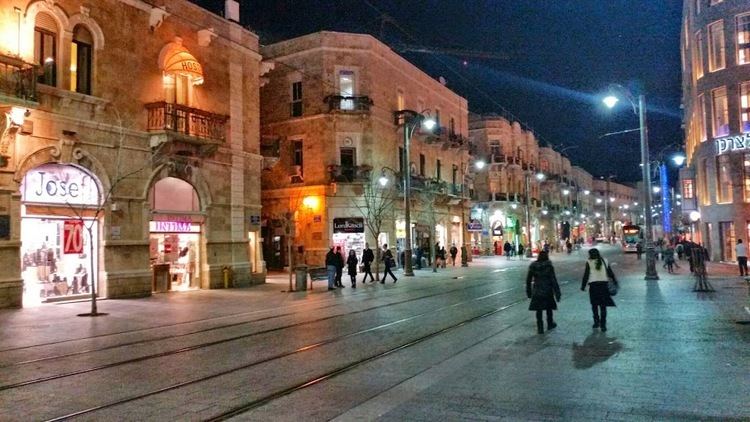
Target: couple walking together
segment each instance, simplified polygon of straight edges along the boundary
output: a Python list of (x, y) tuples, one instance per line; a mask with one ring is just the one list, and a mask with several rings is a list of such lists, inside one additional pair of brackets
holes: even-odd
[[(543, 312), (546, 312), (547, 326), (548, 330), (554, 329), (557, 325), (553, 318), (553, 311), (557, 309), (557, 303), (561, 298), (561, 293), (551, 261), (547, 252), (541, 250), (537, 260), (530, 265), (526, 281), (526, 289), (527, 297), (531, 299), (529, 310), (536, 311), (537, 330), (539, 334), (544, 333)], [(582, 292), (589, 284), (589, 294), (594, 323), (592, 328), (600, 328), (602, 332), (606, 332), (607, 306), (615, 306), (608, 287), (610, 278), (616, 283), (614, 274), (596, 248), (591, 248), (589, 252), (589, 257), (587, 261), (581, 287)]]

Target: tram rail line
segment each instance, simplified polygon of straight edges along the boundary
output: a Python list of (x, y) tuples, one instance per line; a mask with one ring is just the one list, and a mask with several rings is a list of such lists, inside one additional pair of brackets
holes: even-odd
[[(311, 324), (336, 318), (368, 312), (375, 309), (396, 305), (397, 303), (390, 303), (342, 314), (324, 317), (313, 320), (268, 329), (218, 340), (207, 342), (172, 350), (151, 354), (77, 370), (37, 378), (8, 384), (0, 385), (0, 392), (55, 380), (61, 379), (125, 365), (188, 352), (248, 338), (260, 335)], [(441, 307), (400, 320), (402, 322), (442, 310), (506, 293), (519, 289), (519, 287), (514, 287), (445, 306)], [(338, 341), (352, 336), (348, 334), (343, 336), (336, 337), (329, 340)], [(398, 302), (405, 303), (427, 297), (426, 296), (404, 300)], [(372, 331), (372, 329), (365, 329), (353, 333), (357, 335)], [(393, 324), (389, 323), (377, 327), (384, 328)], [(472, 287), (468, 286), (461, 289), (455, 289), (454, 291), (467, 289)], [(320, 345), (331, 343), (327, 341)]]
[[(292, 386), (242, 404), (206, 420), (210, 422), (224, 421), (243, 414), (301, 390), (311, 387), (348, 372), (374, 361), (396, 353), (400, 351), (417, 345), (438, 336), (499, 313), (521, 303), (527, 302), (527, 298), (522, 298), (511, 303), (486, 312), (433, 332), (365, 358), (347, 364), (313, 378), (308, 379)], [(458, 353), (465, 351), (515, 326), (519, 325), (522, 321), (511, 324), (461, 349)], [(568, 285), (569, 281), (561, 281), (560, 285)]]
[[(256, 319), (200, 329), (184, 333), (168, 335), (153, 338), (120, 343), (102, 347), (82, 350), (66, 353), (15, 362), (0, 364), (0, 369), (25, 365), (92, 353), (120, 348), (134, 345), (151, 343), (203, 333), (241, 326), (288, 316), (294, 315), (294, 313), (285, 313)], [(342, 316), (353, 315), (358, 313), (370, 311), (390, 306), (394, 306), (414, 301), (445, 295), (466, 289), (482, 287), (497, 282), (491, 281), (489, 282), (475, 284), (432, 294), (379, 305), (364, 309), (303, 322), (291, 324), (266, 331), (259, 332), (253, 334), (266, 334), (274, 331), (288, 328), (292, 328), (309, 323), (314, 323)], [(339, 302), (334, 304), (311, 309), (315, 311), (343, 305)], [(371, 298), (358, 303), (363, 303), (378, 298)], [(0, 384), (0, 392), (4, 389)], [(424, 290), (422, 289), (416, 289), (413, 291)]]
[[(205, 322), (238, 317), (265, 312), (270, 312), (281, 309), (290, 309), (302, 307), (306, 304), (302, 303), (301, 304), (287, 305), (280, 308), (257, 309), (252, 311), (242, 312), (214, 317), (212, 317), (155, 326), (125, 330), (120, 331), (70, 339), (66, 339), (36, 344), (13, 347), (4, 349), (0, 349), (0, 353), (4, 353), (31, 349), (89, 340), (120, 335), (164, 329), (183, 325), (204, 323)], [(313, 309), (311, 310), (320, 310), (342, 305), (336, 296), (331, 298), (319, 299), (318, 302), (333, 302)], [(433, 286), (426, 286), (409, 290), (409, 292), (417, 292), (430, 289)], [(354, 294), (365, 296), (364, 292), (358, 292)], [(445, 292), (447, 293), (462, 289), (460, 288)], [(485, 285), (491, 282), (474, 285), (476, 286)], [(425, 297), (431, 297), (435, 295), (422, 296)], [(363, 301), (368, 301), (372, 299), (366, 299)], [(221, 329), (220, 325), (217, 329)], [(169, 336), (164, 337), (169, 339)], [(0, 368), (5, 366), (0, 365)]]
[[(239, 371), (247, 369), (297, 354), (309, 351), (367, 333), (379, 330), (427, 316), (446, 310), (511, 292), (521, 287), (514, 287), (467, 300), (455, 303), (397, 320), (353, 332), (311, 344), (289, 351), (234, 367), (212, 374), (185, 381), (133, 396), (78, 411), (50, 419), (46, 422), (67, 420), (157, 395), (163, 393), (207, 381)], [(377, 354), (346, 365), (313, 379), (253, 401), (254, 408), (296, 391), (352, 369), (363, 364), (417, 344), (470, 322), (495, 314), (527, 300), (523, 298), (455, 324)], [(240, 408), (245, 409), (248, 404), (243, 404)], [(248, 410), (244, 410), (238, 414), (243, 413)]]
[[(525, 297), (498, 308), (459, 322), (376, 354), (347, 364), (313, 378), (308, 379), (295, 385), (242, 404), (209, 419), (206, 421), (213, 422), (224, 421), (240, 415), (301, 390), (311, 387), (348, 372), (374, 361), (391, 355), (408, 348), (415, 346), (438, 336), (467, 325), (471, 323), (494, 315), (526, 301)], [(465, 351), (519, 324), (520, 322), (505, 327), (459, 351)]]

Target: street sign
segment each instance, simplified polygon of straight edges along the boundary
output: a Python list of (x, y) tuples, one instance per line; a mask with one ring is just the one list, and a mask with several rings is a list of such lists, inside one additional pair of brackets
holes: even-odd
[(63, 254), (83, 254), (83, 222), (79, 220), (65, 220), (63, 226)]
[(468, 223), (467, 224), (467, 231), (474, 232), (482, 232), (483, 229), (482, 222), (473, 221)]

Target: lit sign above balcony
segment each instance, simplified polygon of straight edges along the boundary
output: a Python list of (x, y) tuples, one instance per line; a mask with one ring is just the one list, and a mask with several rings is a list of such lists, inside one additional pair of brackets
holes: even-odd
[(729, 152), (737, 151), (750, 150), (750, 133), (744, 133), (746, 134), (735, 135), (723, 138), (715, 139), (716, 155), (720, 155)]
[(178, 37), (174, 42), (167, 44), (162, 50), (160, 54), (159, 61), (160, 66), (166, 75), (183, 75), (189, 77), (193, 85), (199, 85), (203, 83), (204, 79), (202, 66), (195, 58), (182, 44), (182, 40)]

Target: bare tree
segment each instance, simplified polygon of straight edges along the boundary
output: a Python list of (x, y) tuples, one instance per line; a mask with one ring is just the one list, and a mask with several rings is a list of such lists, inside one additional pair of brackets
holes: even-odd
[(438, 212), (437, 208), (441, 203), (441, 199), (445, 196), (446, 183), (438, 179), (428, 179), (425, 183), (425, 187), (419, 190), (419, 197), (422, 204), (422, 209), (417, 213), (425, 219), (430, 228), (430, 234), (429, 239), (431, 263), (433, 272), (437, 272), (436, 248), (435, 241), (436, 237), (435, 230), (437, 223)]
[(281, 222), (281, 225), (287, 240), (287, 257), (289, 292), (294, 291), (292, 277), (295, 263), (293, 250), (293, 246), (296, 236), (296, 228), (295, 226), (298, 212), (303, 202), (303, 190), (297, 190), (290, 193), (287, 206), (286, 211), (277, 213), (271, 213), (270, 218)]
[(96, 208), (93, 211), (93, 217), (85, 218), (82, 210), (67, 202), (66, 204), (76, 216), (76, 218), (86, 230), (89, 236), (89, 255), (91, 271), (90, 290), (91, 288), (91, 309), (89, 313), (78, 314), (80, 316), (102, 316), (108, 314), (98, 312), (97, 303), (97, 275), (95, 270), (94, 253), (94, 227), (109, 205), (112, 197), (118, 186), (124, 181), (134, 176), (142, 171), (151, 169), (159, 163), (154, 161), (155, 154), (152, 153), (151, 160), (147, 160), (143, 166), (123, 172), (121, 158), (124, 136), (124, 130), (123, 121), (117, 109), (113, 109), (115, 114), (119, 131), (117, 143), (115, 145), (114, 173), (109, 187), (106, 192), (102, 192), (97, 186), (98, 199)]
[(378, 238), (384, 222), (393, 212), (393, 207), (397, 199), (396, 190), (391, 186), (382, 186), (378, 177), (375, 176), (375, 172), (371, 172), (370, 176), (367, 182), (363, 183), (363, 190), (361, 198), (352, 199), (353, 203), (363, 217), (366, 225), (370, 233), (375, 240), (375, 275), (376, 281), (380, 281), (379, 274), (379, 269), (381, 248), (378, 244)]

